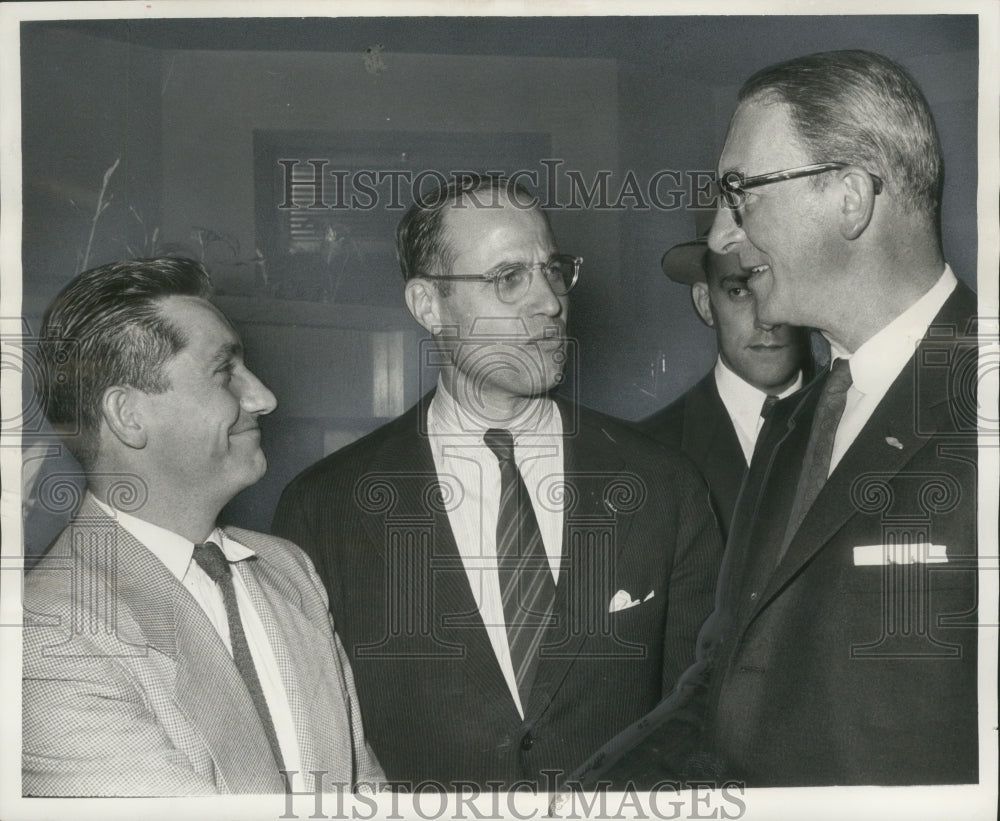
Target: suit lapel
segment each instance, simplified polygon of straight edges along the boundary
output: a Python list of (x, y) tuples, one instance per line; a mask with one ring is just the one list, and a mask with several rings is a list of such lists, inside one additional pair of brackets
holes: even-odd
[(724, 470), (731, 470), (733, 465), (745, 460), (734, 426), (718, 393), (714, 372), (710, 372), (692, 391), (685, 404), (682, 450), (690, 455), (696, 463), (706, 465), (706, 473), (714, 473), (720, 467)]
[[(638, 491), (623, 472), (624, 464), (613, 440), (597, 425), (593, 425), (579, 407), (557, 399), (563, 421), (564, 439), (564, 480), (567, 486), (567, 505), (563, 515), (563, 532), (560, 568), (553, 611), (559, 620), (553, 631), (554, 637), (543, 644), (537, 677), (525, 716), (526, 723), (535, 723), (554, 698), (588, 638), (588, 632), (584, 627), (593, 612), (604, 613), (612, 594), (599, 585), (600, 580), (613, 578), (613, 569), (627, 543), (632, 517), (620, 515), (617, 508), (625, 506), (630, 495)], [(584, 537), (593, 533), (594, 528), (607, 528), (613, 537), (612, 555), (596, 557), (587, 552), (589, 540)], [(595, 561), (603, 561), (607, 566), (604, 573), (595, 567)]]
[(190, 602), (177, 597), (176, 606), (178, 636), (176, 699), (179, 708), (199, 730), (216, 766), (216, 779), (232, 793), (283, 792), (283, 784), (277, 772), (267, 739), (249, 694), (224, 645), (193, 598), (182, 588)]
[[(295, 728), (303, 777), (309, 786), (312, 782), (311, 771), (318, 769), (328, 770), (328, 780), (352, 772), (351, 745), (334, 745), (331, 741), (350, 739), (351, 733), (344, 711), (336, 709), (322, 693), (328, 683), (323, 679), (331, 675), (335, 667), (328, 651), (329, 635), (320, 629), (303, 613), (301, 592), (284, 573), (272, 567), (265, 554), (259, 552), (256, 560), (240, 562), (234, 565), (245, 585), (267, 635), (280, 673)], [(261, 551), (261, 537), (248, 531), (231, 532), (226, 534), (256, 551)]]
[[(857, 512), (856, 506), (850, 502), (852, 488), (864, 473), (871, 471), (874, 464), (878, 464), (877, 473), (884, 475), (898, 472), (919, 450), (921, 442), (910, 432), (908, 437), (897, 429), (899, 415), (908, 413), (913, 407), (907, 389), (912, 387), (910, 380), (904, 380), (909, 384), (893, 386), (828, 479), (794, 535), (783, 559), (774, 569), (758, 602), (758, 609), (766, 605)], [(903, 436), (896, 439), (905, 445), (901, 450), (886, 445), (886, 436), (892, 429)], [(872, 454), (878, 454), (880, 461), (874, 462)], [(802, 465), (800, 459), (791, 464)]]
[[(470, 588), (467, 575), (444, 506), (434, 503), (439, 485), (433, 457), (425, 433), (428, 396), (398, 421), (400, 425), (373, 459), (364, 481), (391, 485), (391, 504), (382, 515), (365, 517), (369, 535), (384, 555), (387, 538), (386, 525), (397, 518), (400, 522), (427, 522), (433, 534), (433, 587), (430, 607), (436, 635), (464, 651), (468, 675), (498, 709), (509, 710), (516, 720), (516, 711)], [(564, 476), (568, 486), (567, 509), (564, 513), (561, 563), (553, 612), (558, 616), (557, 639), (543, 647), (537, 678), (524, 715), (528, 724), (538, 719), (552, 701), (588, 635), (579, 627), (586, 614), (572, 612), (570, 607), (595, 607), (593, 600), (581, 601), (581, 595), (605, 597), (606, 591), (592, 590), (592, 562), (583, 560), (581, 533), (587, 524), (608, 527), (614, 536), (613, 555), (606, 558), (613, 565), (627, 542), (632, 517), (619, 515), (615, 506), (619, 492), (625, 499), (635, 490), (614, 442), (575, 405), (557, 399), (564, 431)], [(595, 605), (606, 608), (611, 596)]]
[[(946, 367), (921, 367), (924, 352), (933, 342), (933, 336), (926, 337), (897, 377), (822, 489), (794, 535), (784, 558), (775, 569), (754, 609), (754, 614), (765, 606), (859, 510), (851, 495), (861, 488), (860, 480), (867, 474), (880, 477), (898, 475), (922, 448), (937, 446), (933, 434), (955, 428), (950, 413), (949, 398), (952, 387), (948, 383), (950, 369)], [(961, 304), (976, 297), (960, 283), (932, 323), (958, 329), (960, 336), (966, 332)], [(783, 473), (792, 483), (789, 503), (793, 497), (802, 459), (787, 452), (781, 456), (782, 462), (796, 467)], [(802, 425), (803, 433), (797, 442), (803, 450), (808, 439), (808, 426)], [(822, 382), (816, 385), (811, 403), (813, 411)], [(949, 339), (945, 341), (946, 348), (953, 347)]]
[(692, 393), (686, 404), (682, 448), (698, 466), (710, 488), (712, 503), (724, 535), (728, 533), (733, 513), (747, 467), (746, 459), (734, 424), (719, 394), (713, 371), (708, 374)]
[(384, 557), (387, 545), (386, 525), (396, 521), (405, 521), (432, 526), (436, 541), (447, 541), (454, 547), (454, 539), (446, 513), (438, 501), (442, 495), (426, 431), (426, 414), (433, 392), (422, 399), (420, 403), (393, 423), (394, 430), (387, 433), (384, 443), (372, 458), (367, 472), (360, 478), (354, 494), (363, 511), (377, 514), (361, 516), (368, 533), (370, 542)]
[[(771, 425), (763, 433), (770, 440), (759, 442), (755, 457), (740, 494), (739, 511), (750, 511), (750, 515), (734, 518), (729, 539), (734, 545), (727, 547), (723, 573), (728, 585), (736, 589), (726, 593), (723, 600), (738, 603), (738, 622), (745, 623), (759, 608), (759, 599), (753, 600), (735, 591), (760, 591), (773, 575), (778, 548), (783, 538), (809, 438), (809, 426), (822, 382), (804, 392), (800, 401), (793, 407), (786, 410), (786, 416), (775, 416)], [(775, 413), (783, 412), (780, 403)], [(730, 561), (735, 563), (730, 567), (725, 564)]]
[(215, 780), (224, 792), (246, 792), (283, 791), (264, 732), (256, 718), (255, 707), (222, 641), (196, 600), (151, 552), (92, 503), (84, 503), (74, 522), (74, 528), (87, 528), (87, 538), (78, 541), (84, 548), (93, 544), (94, 528), (115, 546), (109, 558), (114, 567), (105, 569), (105, 576), (112, 582), (117, 610), (116, 626), (124, 632), (123, 622), (126, 615), (138, 626), (138, 636), (124, 638), (170, 659), (174, 663), (175, 680), (158, 682), (163, 688), (173, 688), (173, 700), (200, 735), (216, 767)]
[[(375, 492), (389, 494), (390, 502), (379, 515), (364, 517), (369, 536), (387, 562), (397, 560), (385, 555), (388, 544), (394, 537), (391, 531), (395, 523), (412, 536), (415, 528), (428, 534), (425, 546), (429, 553), (419, 562), (426, 575), (429, 616), (435, 641), (445, 653), (462, 654), (465, 659), (465, 669), (470, 679), (498, 709), (508, 709), (516, 716), (515, 708), (469, 583), (468, 576), (451, 527), (445, 503), (451, 491), (442, 488), (426, 433), (427, 408), (433, 395), (432, 391), (398, 421), (398, 427), (371, 461), (369, 473), (361, 480), (369, 483)], [(358, 491), (362, 496), (367, 492), (364, 484)]]

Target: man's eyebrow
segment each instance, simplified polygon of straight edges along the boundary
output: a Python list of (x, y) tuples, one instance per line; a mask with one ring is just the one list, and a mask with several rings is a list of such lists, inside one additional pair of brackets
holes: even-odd
[(244, 352), (242, 344), (234, 341), (222, 345), (211, 358), (210, 363), (212, 367), (224, 364), (231, 360), (242, 357)]
[(732, 274), (724, 276), (719, 283), (724, 286), (733, 286), (746, 287), (750, 278), (747, 276), (735, 275)]
[[(498, 272), (506, 268), (513, 266), (523, 266), (530, 267), (532, 263), (527, 262), (522, 259), (506, 259), (497, 263), (486, 271), (486, 275)], [(544, 264), (548, 264), (554, 261), (556, 257), (562, 256), (561, 251), (553, 251), (544, 259)]]

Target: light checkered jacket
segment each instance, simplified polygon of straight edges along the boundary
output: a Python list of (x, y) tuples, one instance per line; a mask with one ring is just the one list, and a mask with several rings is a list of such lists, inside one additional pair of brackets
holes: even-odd
[[(199, 604), (156, 557), (86, 499), (75, 519), (25, 579), (23, 685), (23, 794), (43, 796), (144, 796), (283, 792), (284, 785), (274, 765), (265, 733), (238, 670)], [(366, 745), (352, 675), (343, 647), (331, 629), (326, 594), (307, 556), (290, 542), (233, 527), (225, 532), (257, 553), (258, 559), (235, 564), (250, 592), (276, 656), (298, 736), (306, 788), (314, 789), (312, 771), (322, 771), (324, 792), (383, 780), (382, 768)]]

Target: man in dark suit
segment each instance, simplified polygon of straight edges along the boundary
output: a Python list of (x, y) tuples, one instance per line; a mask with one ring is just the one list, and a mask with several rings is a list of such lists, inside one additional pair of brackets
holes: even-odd
[(794, 326), (765, 324), (758, 319), (746, 275), (735, 256), (717, 254), (707, 249), (707, 234), (712, 212), (699, 212), (710, 216), (701, 238), (671, 247), (662, 258), (661, 268), (673, 281), (690, 286), (691, 300), (701, 320), (715, 331), (719, 356), (714, 369), (674, 402), (639, 423), (639, 429), (655, 439), (688, 455), (705, 477), (724, 536), (727, 532), (739, 490), (765, 416), (775, 400), (789, 396), (800, 388), (811, 363), (808, 330)]
[(309, 468), (286, 488), (276, 513), (275, 531), (304, 545), (330, 589), (332, 612), (353, 663), (367, 729), (390, 780), (502, 789), (526, 782), (546, 788), (579, 763), (582, 754), (653, 707), (692, 658), (698, 628), (710, 611), (720, 543), (704, 484), (689, 460), (640, 436), (619, 422), (549, 394), (559, 383), (572, 345), (567, 336), (568, 293), (577, 280), (581, 259), (559, 253), (545, 215), (535, 200), (503, 178), (453, 182), (410, 210), (396, 231), (408, 310), (433, 337), (427, 356), (442, 367), (436, 389), (402, 417)]
[(295, 546), (272, 536), (216, 525), (218, 512), (235, 494), (265, 473), (258, 419), (275, 408), (275, 398), (244, 364), (240, 341), (222, 314), (208, 300), (210, 285), (205, 269), (191, 260), (165, 258), (114, 263), (82, 273), (63, 289), (46, 314), (41, 335), (41, 395), (48, 416), (86, 472), (87, 489), (75, 517), (24, 580), (22, 791), (31, 796), (138, 796), (339, 791), (383, 779), (382, 769), (366, 745), (350, 667), (330, 623), (326, 594), (308, 558)]
[(719, 606), (702, 632), (699, 663), (684, 674), (682, 686), (651, 715), (624, 732), (579, 772), (587, 782), (604, 777), (648, 781), (670, 776), (667, 761), (681, 756), (670, 735), (688, 710), (706, 719), (704, 769), (760, 786), (971, 783), (978, 779), (977, 622), (977, 398), (976, 296), (946, 266), (940, 247), (941, 152), (930, 107), (904, 69), (876, 53), (849, 51), (810, 55), (765, 69), (744, 84), (718, 167), (723, 198), (708, 241), (714, 251), (735, 256), (748, 276), (761, 321), (816, 326), (830, 341), (834, 363), (809, 389), (777, 407), (763, 433), (733, 520), (720, 582)]

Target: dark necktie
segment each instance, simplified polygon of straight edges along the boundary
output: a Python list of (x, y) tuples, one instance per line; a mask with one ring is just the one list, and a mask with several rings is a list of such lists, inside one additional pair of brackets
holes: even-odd
[(853, 382), (848, 359), (835, 359), (822, 390), (814, 417), (806, 453), (782, 548), (778, 559), (779, 563), (800, 524), (828, 478), (836, 433), (845, 408), (847, 392)]
[(530, 497), (514, 458), (514, 445), (510, 430), (490, 429), (484, 434), (484, 442), (498, 458), (501, 476), (501, 489), (496, 538), (498, 567), (509, 649), (523, 711), (527, 714), (528, 700), (537, 668), (538, 650), (546, 627), (550, 624), (555, 595), (555, 586)]
[(760, 411), (760, 417), (765, 420), (769, 417), (775, 405), (780, 401), (779, 396), (770, 394), (766, 396)]
[(283, 759), (270, 714), (241, 622), (235, 590), (229, 563), (219, 546), (212, 542), (194, 545), (193, 558), (211, 579), (220, 587), (225, 605), (234, 661), (248, 689), (259, 716), (279, 770), (284, 769)]

